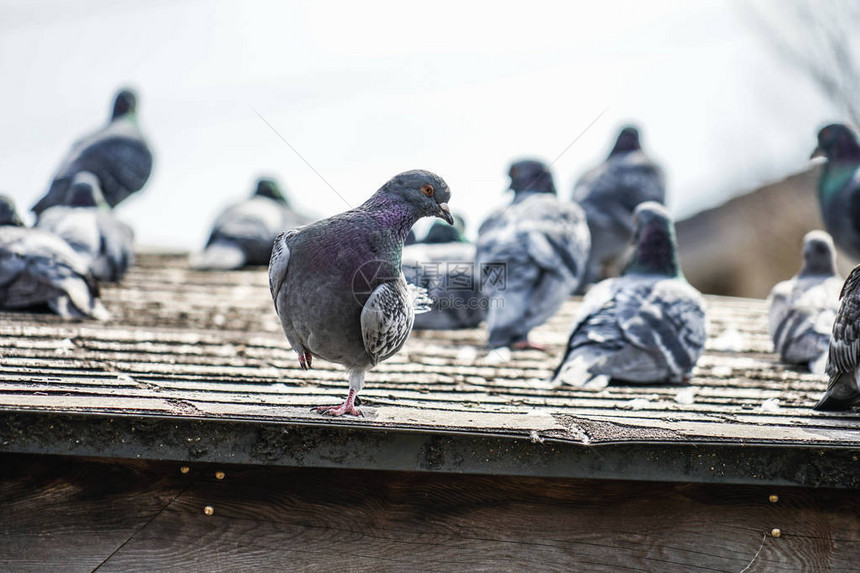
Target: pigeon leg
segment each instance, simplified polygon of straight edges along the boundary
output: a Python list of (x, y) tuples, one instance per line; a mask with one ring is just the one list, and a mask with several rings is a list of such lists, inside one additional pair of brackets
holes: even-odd
[(343, 404), (339, 406), (321, 406), (315, 409), (317, 412), (322, 414), (336, 417), (341, 415), (348, 414), (355, 416), (361, 416), (363, 415), (360, 409), (355, 406), (356, 395), (354, 390), (350, 389), (347, 398)]
[(323, 406), (316, 408), (316, 411), (324, 415), (337, 416), (348, 414), (355, 416), (363, 416), (361, 410), (355, 406), (355, 402), (360, 391), (364, 384), (365, 371), (360, 369), (351, 369), (349, 372), (349, 380), (350, 386), (348, 395), (344, 403), (339, 406)]
[(298, 352), (298, 356), (300, 367), (304, 370), (309, 370), (312, 366), (312, 355), (309, 350), (303, 349), (302, 351)]
[(536, 350), (544, 352), (549, 352), (549, 347), (543, 344), (532, 342), (527, 339), (516, 342), (510, 346), (512, 349), (521, 350)]

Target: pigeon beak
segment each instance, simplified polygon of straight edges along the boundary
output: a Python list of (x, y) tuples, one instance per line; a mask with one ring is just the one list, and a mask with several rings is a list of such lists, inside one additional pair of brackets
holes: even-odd
[(439, 217), (445, 220), (448, 224), (452, 225), (454, 224), (454, 220), (450, 212), (449, 207), (447, 203), (440, 203), (439, 206), (440, 210)]
[(823, 149), (819, 146), (815, 148), (815, 149), (810, 156), (810, 160), (818, 158), (826, 157), (826, 155)]

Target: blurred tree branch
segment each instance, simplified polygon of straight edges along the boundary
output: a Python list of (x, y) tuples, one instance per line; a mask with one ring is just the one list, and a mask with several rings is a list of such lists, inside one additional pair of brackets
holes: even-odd
[(808, 75), (829, 99), (842, 108), (854, 124), (860, 126), (860, 66), (855, 48), (860, 27), (860, 2), (853, 0), (786, 0), (764, 3), (742, 3), (750, 20), (784, 59)]

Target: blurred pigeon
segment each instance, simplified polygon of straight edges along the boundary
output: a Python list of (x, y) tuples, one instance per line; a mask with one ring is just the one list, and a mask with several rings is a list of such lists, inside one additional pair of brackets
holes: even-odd
[(568, 296), (578, 285), (584, 273), (590, 245), (588, 228), (584, 213), (578, 205), (557, 200), (551, 173), (543, 162), (532, 160), (521, 160), (512, 164), (509, 170), (514, 198), (509, 206), (491, 215), (479, 229), (476, 257), (483, 296), (488, 300), (487, 325), (489, 333), (488, 345), (492, 348), (505, 347), (546, 349), (527, 340), (529, 332), (553, 316)]
[(98, 298), (98, 285), (83, 259), (62, 239), (52, 234), (41, 230), (22, 227), (11, 198), (0, 196), (0, 308), (21, 309), (46, 305), (54, 312), (65, 318), (93, 318), (105, 321), (110, 315)]
[(386, 183), (362, 205), (346, 212), (297, 229), (287, 230), (276, 239), (269, 267), (270, 287), (276, 310), (289, 343), (298, 354), (300, 366), (308, 370), (314, 356), (347, 366), (349, 379), (349, 394), (342, 406), (317, 408), (320, 412), (335, 416), (346, 414), (361, 415), (355, 404), (368, 370), (397, 353), (405, 342), (411, 330), (416, 306), (428, 303), (427, 295), (419, 295), (416, 287), (407, 284), (401, 271), (401, 257), (404, 241), (410, 228), (422, 217), (434, 216), (453, 222), (447, 203), (450, 197), (449, 187), (438, 175), (422, 170), (414, 170), (399, 174)]
[(274, 240), (283, 230), (298, 227), (311, 222), (311, 219), (293, 211), (289, 203), (274, 179), (263, 178), (258, 180), (256, 189), (250, 198), (228, 208), (219, 215), (210, 234), (205, 250), (192, 261), (192, 267), (199, 270), (224, 270), (237, 269), (247, 265), (266, 265), (270, 259)]
[(799, 274), (791, 279), (778, 283), (770, 293), (769, 330), (776, 350), (784, 362), (807, 365), (812, 372), (823, 375), (830, 335), (839, 304), (839, 294), (843, 282), (836, 272), (833, 239), (824, 231), (812, 231), (805, 236), (803, 250), (803, 265)]
[(23, 227), (24, 224), (17, 213), (15, 205), (10, 197), (0, 194), (0, 226), (6, 226)]
[(642, 152), (638, 129), (630, 126), (622, 128), (606, 161), (585, 174), (576, 182), (572, 197), (585, 210), (591, 235), (591, 249), (586, 277), (581, 286), (581, 290), (588, 285), (601, 279), (605, 265), (619, 259), (630, 245), (634, 229), (632, 218), (635, 208), (641, 203), (647, 201), (665, 202), (665, 184), (662, 169)]
[(837, 246), (842, 249), (854, 260), (860, 260), (860, 174), (857, 169), (860, 165), (860, 146), (855, 132), (844, 124), (832, 124), (822, 128), (818, 134), (818, 146), (811, 157), (827, 157), (827, 162), (820, 176), (818, 187), (818, 197), (822, 215), (826, 229), (832, 236)]
[(686, 383), (707, 339), (707, 320), (703, 300), (699, 292), (685, 280), (679, 266), (674, 226), (664, 207), (656, 202), (647, 202), (640, 205), (634, 213), (635, 231), (634, 235), (635, 251), (622, 276), (605, 280), (597, 284), (586, 294), (571, 333), (566, 355), (554, 374), (554, 381), (579, 386), (603, 386), (610, 380), (641, 384), (658, 383)]
[(407, 238), (403, 241), (405, 246), (411, 245), (416, 243), (417, 241), (416, 235), (412, 229), (410, 229), (407, 234)]
[(860, 364), (860, 292), (857, 287), (860, 282), (860, 264), (851, 271), (845, 282), (839, 296), (841, 301), (833, 326), (826, 367), (829, 382), (826, 392), (813, 409), (824, 411), (836, 411), (847, 410), (860, 403), (860, 378), (858, 378), (858, 364)]
[(98, 179), (90, 172), (82, 172), (75, 175), (63, 204), (50, 207), (41, 213), (36, 228), (55, 234), (67, 242), (84, 260), (99, 281), (114, 282), (121, 280), (134, 260), (134, 233), (130, 227), (117, 219), (105, 203), (99, 187)]
[(441, 330), (471, 328), (478, 326), (485, 316), (486, 303), (479, 289), (479, 278), (475, 272), (475, 247), (467, 241), (463, 233), (465, 229), (463, 220), (455, 214), (453, 226), (441, 221), (435, 222), (424, 239), (420, 243), (404, 247), (402, 258), (402, 269), (407, 282), (426, 289), (434, 304), (429, 311), (415, 316), (413, 328), (417, 330)]
[(457, 214), (453, 214), (454, 225), (450, 225), (441, 221), (437, 221), (432, 225), (427, 234), (420, 242), (424, 244), (463, 243), (469, 242), (465, 235), (465, 220)]
[(30, 209), (38, 215), (51, 206), (63, 204), (74, 176), (79, 172), (86, 171), (93, 173), (98, 179), (103, 196), (109, 206), (113, 207), (144, 186), (152, 171), (152, 154), (137, 125), (137, 97), (133, 91), (125, 89), (116, 94), (111, 119), (107, 126), (75, 142), (54, 176), (48, 192)]

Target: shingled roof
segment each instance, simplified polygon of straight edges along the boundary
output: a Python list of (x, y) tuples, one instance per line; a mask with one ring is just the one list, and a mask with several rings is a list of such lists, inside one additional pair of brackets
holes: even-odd
[(0, 451), (152, 459), (189, 460), (264, 464), (500, 474), (860, 487), (860, 415), (819, 413), (811, 409), (827, 383), (820, 377), (778, 363), (766, 331), (766, 303), (760, 300), (706, 297), (711, 318), (711, 339), (688, 388), (611, 386), (600, 391), (553, 386), (547, 381), (562, 352), (579, 299), (573, 297), (556, 317), (534, 333), (534, 340), (550, 345), (551, 352), (520, 351), (505, 362), (485, 350), (483, 330), (414, 332), (402, 353), (371, 371), (363, 394), (365, 418), (331, 419), (312, 412), (310, 407), (342, 400), (347, 386), (343, 368), (319, 360), (312, 371), (302, 371), (281, 332), (269, 296), (265, 268), (217, 274), (189, 271), (184, 256), (144, 254), (121, 285), (104, 287), (103, 298), (114, 318), (107, 323), (68, 323), (50, 314), (0, 313)]

